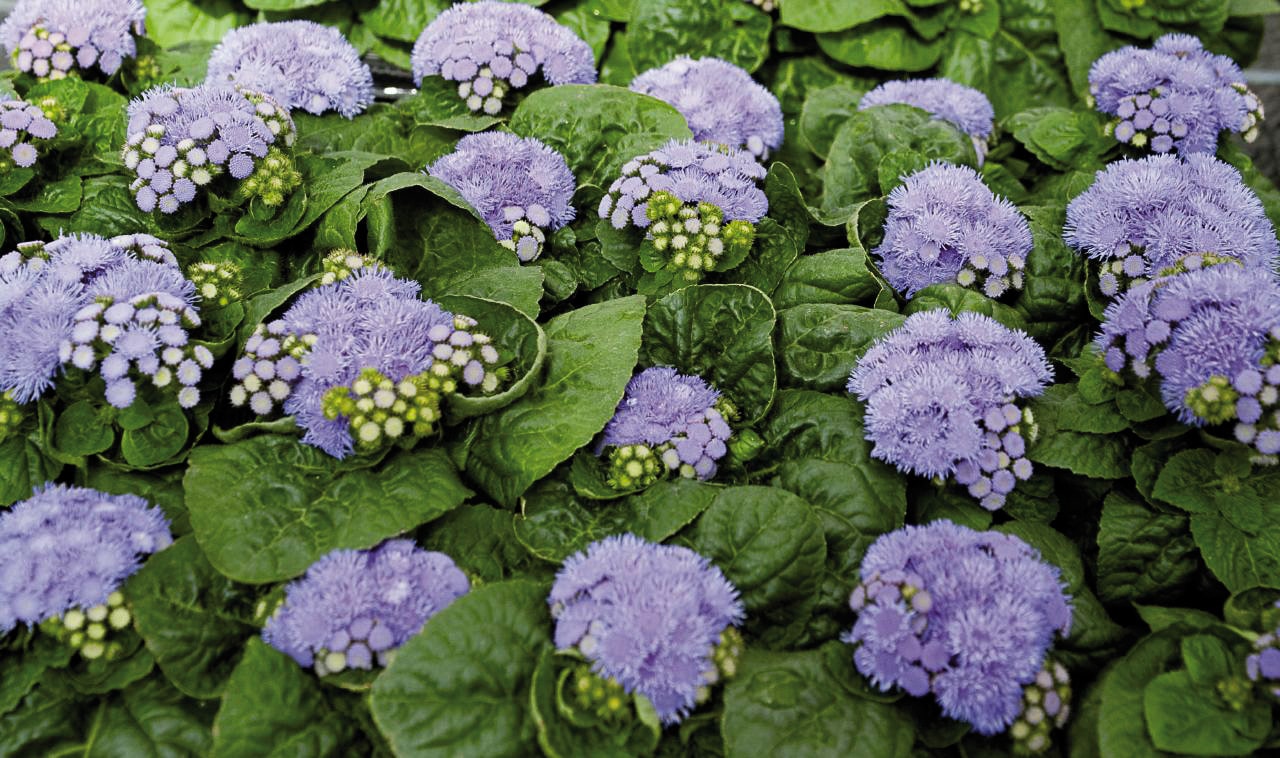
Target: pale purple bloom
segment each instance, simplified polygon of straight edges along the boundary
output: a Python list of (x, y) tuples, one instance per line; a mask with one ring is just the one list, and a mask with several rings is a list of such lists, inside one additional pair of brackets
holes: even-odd
[[(1245, 663), (1246, 674), (1250, 680), (1262, 684), (1272, 696), (1280, 697), (1280, 629), (1276, 629), (1258, 636), (1254, 641), (1254, 652), (1247, 657)], [(1273, 606), (1280, 607), (1280, 601)]]
[(19, 70), (43, 78), (55, 79), (67, 76), (73, 69), (87, 73), (95, 67), (105, 76), (115, 73), (123, 61), (136, 55), (136, 38), (144, 34), (145, 5), (139, 0), (19, 0), (0, 27), (0, 40)]
[(889, 213), (884, 228), (884, 240), (873, 252), (880, 260), (881, 270), (891, 285), (908, 297), (933, 284), (954, 281), (994, 297), (1022, 287), (1026, 260), (1034, 244), (1027, 222), (1011, 202), (992, 193), (972, 168), (937, 162), (908, 176), (888, 196)]
[(735, 587), (704, 557), (688, 548), (650, 543), (630, 534), (604, 538), (565, 560), (547, 599), (556, 622), (555, 643), (559, 649), (575, 648), (592, 661), (594, 672), (617, 680), (628, 693), (638, 692), (648, 698), (664, 723), (677, 723), (696, 705), (698, 689), (705, 687), (717, 671), (712, 655), (725, 629), (742, 621), (745, 612)]
[(459, 3), (435, 17), (416, 40), (411, 59), (414, 81), (420, 85), (424, 78), (437, 75), (459, 84), (458, 93), (471, 110), (496, 115), (503, 108), (503, 99), (511, 89), (522, 89), (539, 73), (551, 85), (595, 83), (597, 76), (592, 49), (570, 29), (558, 23), (549, 15), (526, 4), (485, 1), (470, 3)]
[(986, 95), (980, 91), (943, 78), (893, 80), (885, 82), (863, 95), (858, 106), (859, 110), (890, 104), (905, 104), (925, 110), (934, 117), (951, 123), (972, 138), (981, 165), (987, 151), (987, 142), (993, 132), (994, 110)]
[(470, 590), (469, 580), (448, 555), (422, 550), (408, 539), (394, 539), (368, 550), (336, 549), (310, 565), (305, 576), (287, 585), (285, 600), (266, 623), (262, 635), (265, 641), (303, 666), (315, 666), (319, 674), (334, 673), (346, 669), (367, 669), (387, 663), (390, 654), (418, 632), (430, 618)]
[(268, 94), (290, 109), (300, 108), (315, 115), (333, 110), (350, 119), (373, 103), (372, 73), (357, 51), (339, 30), (310, 21), (294, 20), (278, 22), (264, 22), (241, 27), (229, 31), (210, 55), (206, 80), (214, 83), (237, 84), (251, 90)]
[(167, 547), (172, 541), (166, 516), (137, 495), (112, 495), (80, 487), (48, 484), (35, 490), (33, 496), (0, 513), (0, 549), (6, 557), (0, 570), (0, 635), (22, 622), (33, 625), (74, 608), (86, 609), (100, 604), (139, 568), (141, 557)]
[(740, 67), (720, 59), (711, 57), (694, 60), (686, 56), (681, 56), (661, 67), (640, 74), (631, 82), (630, 89), (654, 97), (671, 105), (686, 118), (695, 140), (720, 144), (748, 151), (762, 160), (768, 157), (769, 151), (781, 146), (784, 136), (783, 115), (777, 98)]
[(716, 407), (721, 395), (698, 376), (681, 374), (671, 367), (653, 367), (638, 373), (629, 383), (623, 398), (604, 430), (600, 448), (641, 444), (658, 449), (668, 470), (680, 470), (682, 465), (692, 467), (692, 475), (702, 480), (714, 477), (718, 462), (727, 452), (727, 442), (732, 433), (730, 427)]
[(8, 157), (18, 167), (29, 168), (35, 164), (39, 156), (34, 140), (45, 141), (58, 135), (56, 125), (47, 117), (41, 108), (23, 100), (11, 99), (7, 96), (0, 95), (0, 149), (8, 153)]
[(861, 565), (861, 582), (851, 595), (850, 607), (859, 614), (854, 627), (841, 638), (857, 647), (854, 654), (855, 667), (883, 692), (898, 686), (917, 697), (932, 692), (945, 715), (971, 724), (980, 734), (996, 734), (1007, 728), (1020, 713), (1023, 687), (1035, 681), (1056, 636), (1065, 636), (1070, 631), (1072, 611), (1057, 568), (1043, 561), (1039, 553), (1017, 537), (996, 532), (979, 532), (942, 520), (922, 526), (908, 526), (880, 537), (868, 550)]

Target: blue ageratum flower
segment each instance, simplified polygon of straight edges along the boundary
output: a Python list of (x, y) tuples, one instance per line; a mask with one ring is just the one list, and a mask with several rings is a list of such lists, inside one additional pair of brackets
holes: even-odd
[(371, 669), (374, 665), (385, 666), (393, 652), (421, 630), (426, 621), (470, 590), (469, 580), (448, 555), (419, 549), (410, 539), (394, 539), (368, 550), (339, 549), (326, 554), (309, 567), (305, 576), (288, 584), (284, 601), (266, 623), (262, 635), (265, 642), (293, 658), (300, 666), (312, 666), (320, 676), (352, 669)]
[(415, 82), (420, 85), (427, 76), (439, 76), (448, 81), (459, 82), (458, 93), (469, 109), (495, 115), (502, 110), (505, 98), (513, 90), (525, 88), (539, 72), (548, 84), (592, 84), (597, 78), (593, 52), (588, 44), (548, 14), (527, 5), (485, 0), (481, 2), (457, 4), (441, 13), (422, 31), (413, 48), (411, 62)]
[[(1255, 651), (1246, 658), (1245, 665), (1246, 673), (1249, 679), (1263, 686), (1272, 697), (1280, 698), (1280, 628), (1258, 636), (1253, 643)], [(1276, 603), (1272, 606), (1280, 609), (1280, 603)]]
[(1185, 157), (1159, 156), (1113, 162), (1097, 173), (1093, 186), (1069, 202), (1063, 240), (1100, 264), (1099, 287), (1104, 294), (1113, 297), (1138, 282), (1230, 258), (1249, 268), (1273, 269), (1280, 258), (1280, 244), (1260, 201), (1235, 168), (1209, 155), (1190, 155)]
[(0, 635), (22, 622), (30, 626), (73, 609), (87, 609), (108, 603), (109, 597), (140, 567), (141, 557), (162, 549), (172, 542), (165, 514), (136, 495), (112, 495), (85, 488), (50, 484), (36, 490), (33, 496), (0, 513), (0, 550), (6, 558), (0, 568)]
[(1170, 34), (1157, 39), (1150, 51), (1130, 46), (1107, 53), (1094, 62), (1089, 73), (1090, 94), (1099, 111), (1114, 118), (1108, 127), (1118, 141), (1159, 153), (1174, 151), (1183, 156), (1194, 153), (1215, 153), (1221, 132), (1240, 132), (1248, 142), (1256, 138), (1263, 115), (1262, 102), (1247, 88), (1242, 70), (1229, 58), (1206, 51), (1198, 38), (1184, 34)]
[(506, 132), (486, 132), (464, 136), (457, 144), (453, 152), (439, 158), (426, 169), (429, 174), (456, 189), (484, 218), (501, 244), (514, 251), (522, 262), (530, 262), (540, 255), (548, 233), (563, 227), (576, 217), (572, 199), (577, 185), (575, 177), (561, 154), (534, 138), (523, 138)]
[(749, 152), (761, 160), (767, 159), (770, 150), (780, 148), (784, 136), (783, 115), (777, 98), (740, 67), (720, 59), (708, 57), (696, 60), (682, 56), (661, 67), (640, 74), (631, 82), (630, 89), (654, 97), (671, 105), (686, 118), (695, 140), (720, 144)]
[(38, 145), (57, 136), (57, 128), (40, 107), (23, 100), (11, 99), (7, 96), (0, 96), (0, 139), (0, 147), (8, 152), (7, 160), (0, 158), (0, 173), (13, 166), (27, 168), (34, 166), (39, 156)]
[(1024, 332), (1010, 329), (981, 314), (966, 312), (953, 319), (942, 309), (916, 313), (870, 348), (853, 370), (846, 389), (866, 403), (866, 438), (875, 444), (871, 455), (909, 473), (930, 477), (953, 478), (990, 510), (999, 509), (1018, 481), (1029, 478), (1034, 468), (1025, 456), (1027, 443), (1034, 440), (1036, 427), (1029, 411), (1019, 408), (1017, 401), (1041, 394), (1052, 373), (1042, 348)]
[(717, 652), (746, 614), (734, 586), (707, 559), (684, 547), (654, 544), (628, 534), (604, 538), (565, 560), (547, 599), (556, 622), (555, 643), (560, 650), (576, 650), (592, 662), (595, 673), (619, 682), (628, 693), (637, 692), (650, 700), (663, 723), (676, 723), (708, 696), (707, 687), (725, 676), (731, 676), (736, 661), (722, 661)]
[(136, 38), (143, 36), (146, 10), (141, 0), (20, 0), (0, 26), (0, 42), (9, 53), (16, 68), (42, 79), (61, 79), (73, 73), (88, 74), (95, 68), (103, 75), (113, 75), (125, 60), (136, 56)]
[(360, 113), (374, 101), (372, 73), (351, 44), (339, 30), (310, 21), (295, 20), (254, 24), (230, 30), (210, 54), (206, 82), (239, 85), (249, 90), (269, 94), (288, 109), (301, 109), (313, 114), (335, 111), (348, 118)]
[(867, 92), (861, 99), (858, 106), (859, 110), (890, 104), (905, 104), (925, 110), (936, 118), (950, 122), (971, 137), (981, 166), (985, 158), (994, 123), (994, 110), (986, 95), (980, 91), (943, 78), (888, 81)]
[(121, 154), (126, 167), (135, 177), (130, 187), (138, 207), (145, 212), (174, 213), (218, 177), (226, 173), (239, 182), (237, 188), (248, 197), (260, 197), (267, 205), (279, 205), (302, 181), (287, 150), (293, 143), (296, 131), (288, 109), (271, 96), (229, 84), (207, 83), (188, 89), (165, 85), (151, 89), (129, 104), (127, 140)]
[(232, 366), (236, 384), (230, 392), (230, 402), (263, 417), (282, 407), (306, 431), (302, 441), (341, 459), (357, 449), (376, 449), (406, 435), (429, 435), (441, 417), (441, 400), (465, 387), (489, 393), (497, 387), (501, 371), (494, 369), (500, 356), (487, 335), (475, 331), (476, 321), (419, 298), (419, 283), (398, 278), (381, 266), (363, 266), (344, 278), (303, 293), (281, 319), (259, 326), (246, 344), (243, 356)]
[[(1056, 637), (1068, 634), (1073, 613), (1057, 568), (1045, 562), (1037, 551), (1015, 536), (994, 532), (979, 532), (942, 520), (922, 526), (908, 526), (880, 537), (868, 550), (860, 567), (861, 582), (851, 594), (850, 607), (859, 615), (854, 627), (841, 638), (855, 647), (855, 667), (883, 692), (898, 687), (915, 696), (933, 695), (946, 716), (971, 724), (978, 733), (990, 736), (1007, 730), (1034, 705), (1041, 709), (1040, 718), (1025, 719), (1034, 723), (1066, 715), (1066, 672), (1046, 659)], [(1054, 695), (1028, 703), (1023, 690), (1035, 686)]]
[(671, 367), (653, 367), (640, 372), (629, 382), (622, 400), (602, 433), (601, 452), (608, 447), (611, 464), (610, 483), (620, 489), (653, 483), (663, 471), (677, 472), (687, 478), (710, 479), (715, 475), (718, 461), (726, 455), (731, 429), (726, 419), (720, 394), (699, 377), (681, 374)]
[(1095, 342), (1109, 370), (1129, 373), (1141, 380), (1154, 376), (1166, 406), (1181, 422), (1198, 426), (1233, 423), (1236, 438), (1266, 455), (1280, 454), (1280, 283), (1272, 274), (1260, 269), (1246, 269), (1230, 261), (1136, 285), (1107, 308), (1102, 328)]
[(908, 176), (888, 196), (889, 212), (882, 243), (872, 252), (879, 258), (882, 272), (893, 287), (911, 297), (921, 289), (937, 283), (952, 282), (979, 290), (993, 299), (1023, 286), (1025, 262), (1034, 244), (1027, 221), (1011, 202), (992, 193), (973, 168), (937, 162)]

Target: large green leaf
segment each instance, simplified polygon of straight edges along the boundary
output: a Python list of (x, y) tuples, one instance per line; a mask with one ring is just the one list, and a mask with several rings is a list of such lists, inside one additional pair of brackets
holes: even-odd
[(769, 52), (768, 42), (772, 24), (769, 16), (738, 0), (645, 0), (635, 3), (628, 28), (627, 43), (631, 61), (638, 73), (659, 67), (681, 55), (697, 58), (714, 57), (725, 60), (751, 72), (762, 64)]
[(888, 311), (851, 305), (821, 304), (805, 304), (782, 311), (780, 336), (782, 381), (789, 386), (820, 390), (842, 390), (858, 361), (874, 342), (903, 323), (904, 316)]

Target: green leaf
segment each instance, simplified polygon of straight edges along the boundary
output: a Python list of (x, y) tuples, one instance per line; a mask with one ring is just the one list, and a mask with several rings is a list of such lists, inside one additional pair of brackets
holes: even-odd
[(510, 371), (509, 384), (504, 384), (501, 391), (491, 395), (470, 396), (459, 392), (447, 400), (447, 416), (450, 422), (492, 412), (507, 406), (527, 393), (538, 380), (547, 350), (547, 339), (541, 327), (528, 316), (508, 304), (464, 295), (448, 295), (434, 299), (443, 307), (454, 313), (466, 315), (479, 322), (477, 329), (491, 338), (494, 346), (499, 352), (498, 366)]
[(1188, 520), (1185, 516), (1160, 512), (1118, 492), (1107, 494), (1102, 511), (1098, 534), (1098, 595), (1105, 602), (1136, 601), (1144, 602), (1172, 595), (1193, 578), (1198, 570), (1197, 549), (1190, 533)]
[(1143, 707), (1153, 744), (1159, 749), (1180, 754), (1210, 756), (1250, 755), (1264, 744), (1271, 727), (1270, 705), (1260, 700), (1254, 700), (1241, 711), (1234, 710), (1219, 701), (1213, 686), (1194, 683), (1192, 670), (1162, 673), (1153, 679), (1143, 691)]
[(772, 24), (770, 16), (737, 0), (646, 0), (635, 4), (628, 27), (627, 45), (630, 58), (637, 71), (658, 68), (682, 54), (696, 58), (717, 57), (752, 72), (762, 64), (769, 52), (768, 41)]
[(460, 568), (486, 582), (496, 582), (524, 571), (529, 560), (528, 552), (517, 540), (512, 524), (511, 512), (483, 504), (461, 506), (433, 523), (429, 533), (422, 537), (422, 544), (425, 549), (442, 552), (450, 556)]
[(186, 695), (198, 698), (215, 698), (221, 695), (227, 681), (240, 659), (243, 640), (259, 631), (253, 622), (255, 597), (228, 580), (211, 566), (192, 536), (187, 536), (147, 560), (143, 567), (129, 580), (126, 591), (139, 632), (167, 678)]
[(1202, 447), (1177, 453), (1165, 463), (1156, 481), (1153, 493), (1154, 497), (1192, 513), (1238, 512), (1249, 511), (1263, 513), (1275, 503), (1275, 493), (1280, 491), (1280, 471), (1274, 467), (1260, 466), (1255, 472), (1246, 461), (1242, 472), (1217, 464), (1232, 459), (1232, 453), (1217, 453)]
[(149, 39), (164, 47), (195, 40), (219, 41), (225, 33), (236, 27), (250, 23), (253, 18), (232, 0), (202, 0), (198, 3), (188, 0), (146, 0)]
[(528, 487), (585, 444), (610, 420), (633, 372), (640, 344), (644, 307), (643, 297), (634, 296), (586, 306), (554, 318), (545, 327), (549, 346), (543, 383), (517, 402), (476, 422), (465, 452), (465, 469), (470, 476), (501, 504), (511, 505)]
[(397, 755), (432, 756), (482, 755), (486, 756), (521, 755), (528, 751), (536, 734), (529, 702), (530, 681), (542, 653), (551, 646), (548, 631), (552, 624), (547, 608), (545, 587), (526, 581), (512, 581), (483, 586), (460, 598), (431, 618), (421, 632), (399, 649), (393, 661), (373, 685), (371, 708), (376, 722)]
[(1104, 156), (1114, 144), (1114, 139), (1103, 134), (1100, 121), (1094, 112), (1056, 107), (1039, 107), (1019, 112), (1006, 121), (1007, 127), (1016, 139), (1048, 166), (1058, 170), (1102, 168)]
[(28, 645), (21, 648), (5, 651), (0, 657), (0, 666), (6, 674), (0, 680), (0, 716), (14, 710), (38, 683), (48, 669), (65, 667), (76, 653), (71, 647), (46, 634), (33, 634)]
[(802, 304), (830, 304), (843, 305), (864, 304), (873, 300), (884, 287), (870, 270), (866, 252), (854, 247), (801, 256), (786, 273), (774, 296), (775, 306), (780, 309), (789, 309)]
[(210, 728), (211, 711), (198, 702), (186, 698), (162, 678), (152, 677), (123, 691), (119, 697), (103, 702), (87, 735), (82, 754), (86, 757), (192, 755), (208, 755), (213, 741)]
[(173, 400), (153, 408), (154, 416), (146, 425), (136, 429), (125, 428), (121, 435), (120, 449), (125, 460), (134, 467), (147, 468), (169, 463), (187, 445), (190, 427), (185, 411)]
[(1033, 400), (1030, 407), (1040, 428), (1038, 437), (1028, 445), (1027, 457), (1034, 462), (1057, 468), (1063, 468), (1083, 476), (1100, 479), (1114, 479), (1127, 478), (1130, 474), (1129, 456), (1131, 451), (1124, 435), (1087, 433), (1061, 428), (1063, 424), (1070, 427), (1073, 422), (1070, 417), (1059, 412), (1059, 407), (1051, 397)]
[(382, 0), (371, 9), (360, 14), (360, 20), (371, 32), (381, 37), (406, 42), (414, 42), (428, 24), (441, 12), (452, 5), (446, 0)]
[(110, 420), (110, 414), (101, 410), (86, 400), (80, 400), (70, 405), (60, 413), (54, 427), (54, 445), (62, 452), (72, 456), (86, 456), (102, 452), (110, 448), (115, 440), (115, 433)]
[(1124, 44), (1120, 39), (1109, 34), (1103, 28), (1099, 18), (1097, 0), (1055, 0), (1051, 4), (1055, 18), (1059, 44), (1063, 54), (1073, 90), (1080, 98), (1088, 93), (1088, 73), (1094, 61), (1108, 51)]
[(436, 297), (442, 295), (464, 295), (507, 303), (532, 318), (539, 316), (539, 302), (543, 293), (544, 272), (540, 266), (525, 266), (494, 268), (465, 272), (449, 280), (430, 282), (430, 291), (423, 290), (426, 297)]
[(855, 3), (843, 2), (839, 0), (793, 0), (779, 5), (782, 23), (795, 28), (813, 32), (832, 32), (854, 27), (887, 15), (899, 15), (907, 12), (902, 0), (865, 0)]
[(940, 39), (928, 41), (917, 36), (905, 22), (882, 19), (846, 31), (818, 34), (817, 38), (819, 46), (827, 55), (842, 63), (857, 67), (866, 67), (892, 71), (916, 72), (925, 70), (937, 63), (944, 50), (944, 42)]
[(821, 158), (826, 159), (838, 129), (847, 119), (857, 112), (857, 105), (864, 92), (842, 82), (830, 86), (811, 91), (805, 99), (800, 119), (800, 135), (809, 148)]
[(344, 756), (352, 736), (351, 725), (328, 705), (315, 675), (255, 636), (248, 641), (243, 657), (229, 678), (213, 727), (214, 741), (211, 755), (215, 758), (250, 758), (254, 756)]
[(662, 298), (648, 310), (643, 348), (643, 363), (672, 366), (683, 373), (700, 376), (729, 398), (742, 414), (744, 423), (753, 423), (768, 412), (776, 387), (775, 363), (772, 339), (776, 315), (769, 298), (756, 288), (745, 285), (692, 285)]
[(183, 482), (195, 534), (213, 566), (230, 578), (247, 583), (265, 583), (296, 577), (318, 558), (335, 548), (365, 548), (445, 514), (471, 495), (442, 451), (429, 448), (391, 456), (377, 469), (352, 470), (317, 449), (288, 438), (261, 436), (231, 445), (197, 447)]
[[(1280, 525), (1265, 522), (1246, 529), (1237, 525), (1232, 518), (1215, 514), (1192, 514), (1191, 519), (1191, 532), (1205, 562), (1215, 577), (1225, 585), (1229, 591), (1235, 592), (1254, 586), (1280, 586)], [(1263, 514), (1256, 514), (1255, 519), (1264, 520)]]
[(852, 305), (810, 304), (789, 308), (780, 313), (781, 380), (787, 386), (829, 391), (843, 388), (857, 362), (874, 341), (902, 324), (906, 317), (896, 313)]
[(567, 672), (557, 667), (557, 661), (571, 663), (574, 659), (557, 655), (548, 649), (543, 652), (533, 676), (531, 688), (531, 708), (538, 732), (538, 744), (549, 758), (566, 758), (587, 754), (595, 758), (625, 758), (652, 754), (661, 737), (661, 724), (655, 719), (651, 722), (640, 718), (628, 719), (618, 726), (602, 720), (590, 724), (573, 722), (574, 717), (581, 718), (578, 712), (570, 711), (573, 706), (565, 701), (562, 688), (566, 683), (562, 678)]
[(1101, 681), (1102, 697), (1098, 726), (1098, 743), (1102, 756), (1122, 755), (1128, 758), (1161, 758), (1162, 754), (1154, 746), (1147, 731), (1144, 713), (1144, 691), (1147, 684), (1165, 669), (1167, 662), (1175, 658), (1179, 652), (1176, 629), (1151, 635), (1142, 640), (1108, 671)]

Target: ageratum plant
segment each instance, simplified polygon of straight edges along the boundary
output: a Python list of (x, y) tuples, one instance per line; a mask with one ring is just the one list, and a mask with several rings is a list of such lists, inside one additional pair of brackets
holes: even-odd
[(1252, 73), (1271, 3), (1198, 0), (896, 0), (558, 0), (551, 2), (21, 1), (0, 25), (9, 68), (0, 73), (0, 755), (631, 756), (1267, 756), (1280, 742), (1280, 294), (1277, 179), (1268, 161), (1267, 90)]

